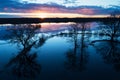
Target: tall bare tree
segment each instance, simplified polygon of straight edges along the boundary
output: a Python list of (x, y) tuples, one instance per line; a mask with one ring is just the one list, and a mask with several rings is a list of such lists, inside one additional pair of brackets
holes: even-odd
[(104, 30), (104, 33), (110, 37), (110, 41), (116, 41), (116, 40), (120, 34), (120, 18), (119, 20), (120, 16), (120, 12), (119, 11), (115, 11), (110, 14), (110, 18), (114, 18), (108, 21), (104, 21), (103, 20), (102, 25), (105, 25), (101, 27), (100, 25), (101, 30)]

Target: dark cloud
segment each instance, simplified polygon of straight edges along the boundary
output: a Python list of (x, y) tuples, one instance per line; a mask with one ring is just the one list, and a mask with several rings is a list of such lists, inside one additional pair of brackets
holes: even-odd
[(20, 4), (21, 6), (20, 2), (18, 2), (14, 0), (0, 0), (1, 6), (0, 4), (0, 8), (9, 7), (16, 7)]
[(17, 9), (18, 8), (19, 10), (20, 6), (24, 5), (23, 4), (17, 1), (13, 0), (2, 0), (1, 2), (0, 0), (1, 5), (0, 6), (0, 11), (3, 12), (11, 12), (13, 8)]
[[(2, 0), (4, 1), (0, 1), (1, 4), (2, 2), (2, 5), (0, 5), (0, 11), (3, 12), (25, 12), (40, 11), (45, 11), (55, 13), (53, 12), (60, 13), (76, 13), (80, 14), (93, 15), (109, 14), (111, 12), (117, 9), (120, 10), (120, 6), (109, 5), (111, 6), (107, 8), (106, 8), (99, 6), (81, 6), (71, 7), (67, 7), (60, 5), (59, 5), (55, 3), (44, 4), (30, 3), (24, 2), (22, 3), (16, 0)], [(66, 0), (66, 2), (71, 2), (75, 0), (73, 0)]]

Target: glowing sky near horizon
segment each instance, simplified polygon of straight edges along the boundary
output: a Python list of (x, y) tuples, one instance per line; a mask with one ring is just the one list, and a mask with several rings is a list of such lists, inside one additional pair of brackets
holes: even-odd
[(109, 13), (115, 10), (120, 10), (120, 0), (0, 0), (0, 3), (2, 3), (0, 6), (0, 18), (4, 18), (21, 17), (37, 17), (42, 18), (51, 17), (49, 18), (54, 17), (67, 17), (71, 18), (76, 17), (105, 17), (109, 15)]

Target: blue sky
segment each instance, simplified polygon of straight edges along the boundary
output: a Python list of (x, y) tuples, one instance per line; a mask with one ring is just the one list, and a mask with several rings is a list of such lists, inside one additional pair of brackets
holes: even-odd
[[(28, 17), (32, 16), (32, 17), (36, 16), (34, 17), (41, 16), (45, 16), (49, 14), (46, 13), (50, 13), (49, 17), (50, 16), (54, 16), (53, 15), (51, 15), (55, 13), (56, 15), (55, 17), (59, 16), (58, 15), (58, 13), (63, 16), (63, 14), (67, 14), (78, 15), (78, 14), (83, 16), (85, 15), (89, 16), (94, 15), (92, 16), (97, 15), (107, 15), (116, 10), (120, 10), (120, 0), (0, 0), (0, 3), (2, 3), (0, 6), (0, 17)], [(45, 15), (43, 15), (44, 14), (43, 13), (47, 14)]]
[(91, 6), (89, 5), (94, 6), (92, 5), (97, 6), (106, 6), (104, 7), (111, 5), (120, 5), (120, 1), (118, 0), (21, 0), (21, 2), (35, 3), (45, 4), (46, 3), (50, 4), (51, 3), (55, 3), (60, 5), (69, 6), (69, 7), (72, 6), (76, 6), (87, 5)]

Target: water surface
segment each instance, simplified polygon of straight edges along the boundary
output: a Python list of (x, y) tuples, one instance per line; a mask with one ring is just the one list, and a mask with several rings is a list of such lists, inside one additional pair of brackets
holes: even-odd
[[(30, 24), (18, 24), (14, 25), (12, 24), (8, 24), (0, 25), (0, 65), (0, 80), (9, 80), (7, 79), (14, 80), (120, 80), (120, 50), (119, 52), (120, 47), (119, 43), (113, 43), (106, 41), (104, 41), (92, 42), (96, 40), (102, 40), (111, 38), (106, 35), (101, 35), (97, 32), (99, 31), (97, 27), (100, 26), (95, 22), (91, 22), (93, 23), (80, 23), (76, 25), (75, 23), (52, 23)], [(75, 26), (80, 26), (83, 25), (86, 27), (84, 31), (83, 28), (78, 28)]]

